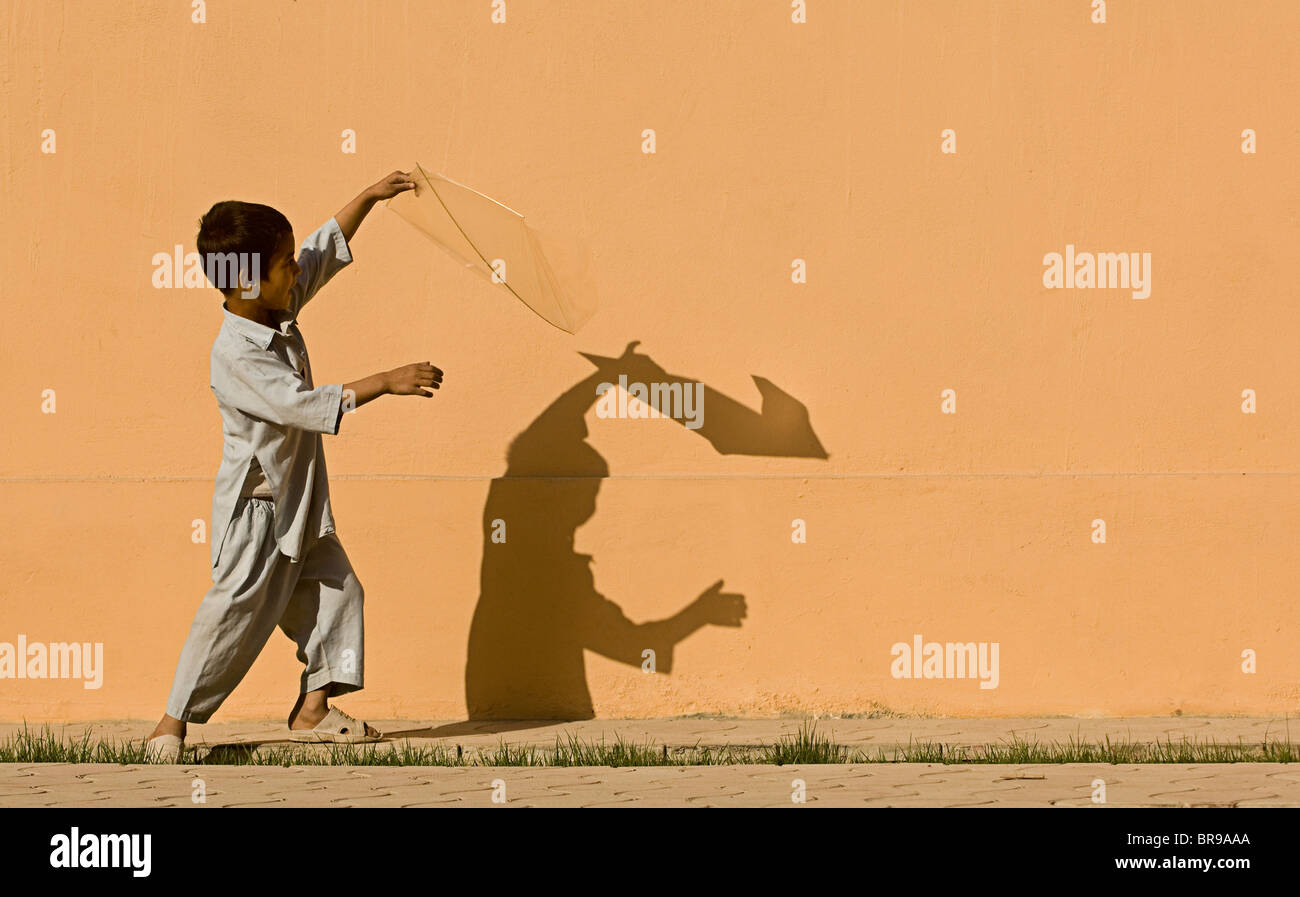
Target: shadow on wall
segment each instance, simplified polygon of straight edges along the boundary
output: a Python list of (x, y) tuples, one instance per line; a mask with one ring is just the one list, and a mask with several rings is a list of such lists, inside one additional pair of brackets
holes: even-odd
[[(675, 383), (685, 390), (692, 381), (667, 373), (648, 356), (636, 353), (634, 341), (618, 359), (584, 354), (597, 370), (562, 394), (510, 444), (505, 475), (492, 481), (482, 520), (484, 540), (480, 596), (470, 629), (466, 673), (466, 701), (470, 723), (439, 727), (434, 736), (528, 728), (527, 722), (511, 725), (503, 721), (581, 720), (595, 717), (586, 679), (584, 649), (639, 668), (646, 648), (654, 651), (657, 672), (672, 673), (675, 644), (706, 625), (740, 626), (745, 613), (743, 595), (723, 593), (721, 579), (670, 618), (633, 624), (617, 605), (596, 591), (590, 565), (593, 557), (574, 552), (574, 531), (593, 516), (602, 479), (610, 474), (605, 460), (588, 442), (584, 414), (598, 401), (597, 386), (626, 375), (629, 383)], [(722, 454), (828, 458), (811, 427), (806, 407), (766, 380), (754, 377), (763, 399), (761, 414), (708, 387), (701, 424), (695, 431)], [(493, 542), (494, 521), (505, 522), (506, 541)], [(474, 720), (501, 721), (490, 725), (473, 725)]]

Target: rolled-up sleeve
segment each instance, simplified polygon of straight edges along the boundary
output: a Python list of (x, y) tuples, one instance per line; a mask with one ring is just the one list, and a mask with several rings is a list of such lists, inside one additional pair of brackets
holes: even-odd
[(311, 388), (290, 365), (272, 353), (256, 352), (232, 359), (224, 355), (213, 355), (211, 388), (219, 401), (253, 416), (281, 426), (325, 434), (337, 434), (341, 420), (342, 384), (329, 384)]
[(297, 259), (301, 272), (291, 290), (292, 307), (295, 314), (340, 270), (353, 261), (346, 239), (335, 218), (331, 217), (328, 221), (307, 237), (301, 245)]

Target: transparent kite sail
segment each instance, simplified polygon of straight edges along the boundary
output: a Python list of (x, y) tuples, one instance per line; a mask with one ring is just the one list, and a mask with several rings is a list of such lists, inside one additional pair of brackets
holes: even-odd
[(574, 333), (596, 312), (597, 301), (589, 249), (573, 240), (562, 241), (536, 231), (517, 211), (439, 173), (431, 174), (417, 163), (409, 175), (417, 186), (388, 200), (388, 207), (464, 265), (509, 292), (539, 316), (565, 332)]

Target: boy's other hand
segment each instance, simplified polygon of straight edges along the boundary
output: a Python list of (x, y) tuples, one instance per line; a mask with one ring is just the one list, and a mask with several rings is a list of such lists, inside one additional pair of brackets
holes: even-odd
[(386, 386), (389, 393), (395, 395), (417, 395), (430, 398), (433, 392), (427, 391), (439, 389), (443, 378), (443, 372), (429, 362), (420, 362), (406, 365), (386, 372)]
[(399, 170), (392, 173), (370, 187), (368, 191), (375, 200), (384, 200), (389, 199), (404, 191), (413, 189), (417, 186), (408, 173)]

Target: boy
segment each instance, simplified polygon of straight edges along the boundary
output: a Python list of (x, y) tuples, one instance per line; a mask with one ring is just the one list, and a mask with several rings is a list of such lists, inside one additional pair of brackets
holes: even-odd
[(348, 243), (373, 205), (416, 186), (399, 170), (368, 188), (304, 241), (295, 260), (293, 230), (284, 215), (268, 206), (230, 201), (217, 203), (202, 217), (196, 245), (210, 280), (224, 295), (224, 322), (211, 351), (211, 385), (222, 417), (225, 443), (213, 497), (211, 536), (212, 586), (202, 600), (179, 660), (165, 714), (146, 743), (146, 755), (162, 762), (180, 762), (187, 722), (204, 723), (240, 682), (277, 625), (298, 645), (297, 657), (305, 664), (298, 699), (287, 719), (292, 741), (373, 742), (381, 733), (327, 703), (328, 698), (363, 688), (363, 590), (334, 531), (321, 433), (337, 434), (343, 413), (385, 394), (431, 397), (442, 381), (442, 371), (423, 361), (347, 383), (314, 387), (307, 351), (296, 321), (301, 308), (352, 258)]

